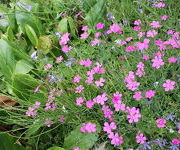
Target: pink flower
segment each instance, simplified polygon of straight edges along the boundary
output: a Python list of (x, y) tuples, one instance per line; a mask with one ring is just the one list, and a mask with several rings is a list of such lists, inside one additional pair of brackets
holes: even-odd
[(73, 150), (80, 150), (79, 147), (74, 147)]
[(86, 107), (90, 109), (94, 106), (94, 101), (90, 100), (89, 100), (87, 101), (86, 102)]
[(47, 127), (51, 127), (51, 126), (53, 122), (50, 118), (46, 118), (45, 121), (45, 125), (46, 123)]
[(90, 28), (87, 26), (83, 26), (82, 29), (82, 31), (86, 31)]
[(171, 142), (176, 145), (180, 145), (180, 139), (173, 139)]
[(143, 37), (144, 35), (145, 37), (145, 32), (139, 32), (138, 35), (139, 38)]
[(146, 98), (150, 98), (154, 97), (156, 92), (152, 90), (150, 90), (146, 92), (145, 95)]
[(123, 144), (123, 138), (122, 137), (117, 134), (119, 133), (115, 133), (113, 137), (112, 136), (111, 144), (113, 144), (115, 146), (121, 146), (119, 145)]
[(125, 39), (127, 40), (125, 41), (130, 42), (133, 38), (132, 37), (129, 37)]
[(96, 24), (96, 29), (99, 30), (104, 28), (104, 24), (100, 22), (101, 23)]
[(89, 34), (88, 33), (84, 33), (79, 36), (81, 36), (80, 39), (84, 39), (88, 38)]
[(52, 68), (52, 65), (50, 64), (48, 64), (44, 66), (44, 70), (48, 70)]
[(125, 41), (120, 41), (119, 45), (120, 43), (120, 46), (126, 45), (128, 43)]
[(147, 55), (143, 55), (143, 60), (149, 60), (149, 56)]
[(139, 77), (141, 77), (145, 75), (144, 68), (144, 63), (140, 62), (139, 62), (137, 66), (138, 70), (136, 71), (136, 75)]
[(180, 133), (180, 128), (178, 131), (179, 135)]
[(141, 99), (142, 99), (142, 94), (141, 96), (142, 92), (138, 91), (134, 93), (133, 98), (138, 101)]
[(161, 2), (154, 5), (154, 6), (159, 8), (164, 7), (165, 7), (165, 4)]
[(134, 31), (138, 31), (142, 28), (139, 26), (134, 26), (133, 29)]
[(94, 46), (98, 45), (100, 42), (100, 40), (98, 39), (94, 39), (93, 41), (92, 39), (91, 45)]
[(81, 93), (84, 88), (81, 84), (80, 86), (76, 87), (76, 89), (75, 93)]
[(129, 83), (125, 86), (130, 90), (133, 91), (137, 90), (140, 84), (140, 83), (135, 81), (132, 81), (128, 82)]
[(78, 62), (80, 63), (78, 64), (83, 65), (87, 67), (90, 67), (92, 63), (93, 62), (89, 59), (85, 60), (82, 60)]
[(136, 142), (142, 144), (144, 144), (147, 139), (144, 135), (145, 134), (141, 133), (137, 135), (136, 138)]
[(76, 99), (76, 105), (78, 106), (82, 106), (84, 101), (85, 100), (81, 97), (80, 97)]
[(111, 110), (109, 107), (110, 106), (107, 106), (103, 105), (102, 108), (103, 113), (105, 118), (110, 119), (108, 120), (113, 121), (112, 115), (115, 113), (112, 111)]
[(141, 116), (140, 112), (138, 108), (137, 109), (134, 107), (131, 108), (127, 107), (126, 109), (128, 113), (126, 116), (126, 117), (129, 118), (128, 122), (130, 123), (137, 122), (140, 120), (138, 119), (142, 117)]
[(166, 19), (167, 21), (168, 16), (161, 16), (161, 20), (165, 21)]
[(130, 52), (135, 50), (136, 49), (135, 46), (127, 46), (126, 48), (126, 52)]
[(166, 120), (162, 119), (157, 119), (156, 121), (158, 129), (159, 128), (164, 128), (166, 123)]
[(119, 26), (118, 24), (114, 24), (110, 26), (110, 31), (115, 33), (122, 34), (122, 30)]
[(96, 124), (88, 122), (89, 123), (83, 123), (83, 125), (80, 130), (81, 130), (82, 133), (89, 132), (87, 133), (91, 133), (96, 132)]
[(75, 76), (74, 77), (73, 83), (74, 82), (75, 83), (79, 83), (82, 78), (78, 75), (77, 75)]
[(177, 59), (178, 58), (173, 57), (169, 57), (171, 58), (168, 58), (168, 62), (171, 63), (176, 63)]
[(117, 92), (113, 94), (112, 102), (115, 103), (121, 102), (121, 100), (122, 94), (121, 94), (118, 92)]
[(56, 58), (56, 63), (58, 63), (62, 62), (63, 58), (64, 57), (60, 56)]
[(137, 26), (141, 24), (141, 20), (139, 19), (134, 21), (134, 25), (138, 25)]
[(152, 61), (153, 62), (152, 67), (153, 67), (157, 69), (159, 69), (162, 65), (163, 67), (164, 63), (161, 57), (155, 56), (154, 60), (153, 58)]
[(121, 101), (119, 101), (115, 103), (114, 104), (115, 111), (118, 111), (116, 112), (121, 111), (125, 111), (126, 109), (126, 104), (121, 103)]
[(147, 33), (147, 37), (154, 37), (159, 33), (154, 30), (149, 30)]
[(93, 83), (94, 77), (92, 76), (88, 76), (86, 81), (85, 82), (89, 85), (91, 85)]
[(172, 81), (168, 79), (168, 80), (165, 81), (167, 82), (163, 84), (163, 87), (165, 87), (165, 91), (170, 91), (174, 89), (175, 87), (174, 88), (175, 82), (176, 81)]
[(104, 123), (103, 131), (108, 132), (106, 133), (111, 133), (113, 129), (114, 130), (118, 128), (117, 127), (115, 123), (113, 122), (110, 123), (110, 124), (107, 122)]
[(96, 86), (104, 86), (105, 79), (102, 78), (101, 77), (99, 81), (95, 81)]
[(62, 47), (62, 51), (65, 53), (69, 52), (73, 47), (71, 46), (65, 45)]
[(108, 99), (106, 94), (104, 92), (102, 95), (98, 95), (97, 97), (93, 99), (94, 102), (98, 104), (104, 105), (104, 104)]
[(160, 28), (161, 27), (158, 21), (154, 21), (150, 24), (152, 28)]
[(97, 32), (96, 34), (95, 32), (95, 38), (99, 38), (97, 37), (101, 36), (102, 33), (101, 32)]
[(69, 37), (70, 34), (68, 33), (64, 33), (66, 34), (63, 34), (60, 41), (59, 42), (60, 45), (66, 45), (69, 40), (70, 40)]

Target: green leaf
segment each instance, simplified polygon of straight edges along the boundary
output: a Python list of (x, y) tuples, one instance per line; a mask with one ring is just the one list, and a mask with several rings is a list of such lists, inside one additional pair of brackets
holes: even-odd
[(61, 33), (65, 33), (68, 32), (68, 18), (63, 18), (59, 23), (57, 29), (57, 31)]
[(76, 36), (77, 30), (77, 25), (75, 21), (74, 21), (72, 17), (68, 17), (68, 21), (70, 32), (72, 36)]
[(103, 16), (105, 16), (106, 12), (106, 8), (105, 1), (103, 0), (98, 0), (96, 4), (92, 7), (91, 8), (89, 12), (87, 14), (85, 18), (85, 20), (91, 28), (94, 28), (97, 23), (102, 20)]
[(2, 133), (1, 131), (0, 136), (0, 141), (1, 145), (0, 143), (0, 149), (3, 150), (25, 150), (25, 148), (15, 143), (15, 141), (16, 139), (11, 136), (7, 133)]
[(0, 71), (5, 77), (7, 81), (11, 81), (11, 78), (14, 71), (15, 65), (15, 61), (16, 63), (14, 56), (14, 54), (12, 52), (12, 47), (4, 40), (0, 39)]
[(97, 1), (95, 0), (84, 0), (83, 3), (83, 9), (87, 14), (88, 12), (91, 8), (92, 7), (96, 4)]
[(25, 25), (25, 27), (26, 33), (29, 39), (34, 46), (37, 46), (38, 40), (38, 38), (34, 30), (31, 26), (27, 25)]
[(24, 12), (20, 10), (16, 10), (15, 13), (16, 20), (18, 25), (19, 25), (21, 31), (25, 34), (26, 34), (25, 25), (27, 24), (31, 26), (34, 30), (37, 35), (38, 36), (42, 34), (43, 34), (44, 31), (43, 30), (42, 23), (41, 22), (36, 16), (29, 12)]
[(65, 150), (65, 149), (60, 147), (55, 146), (53, 147), (47, 149), (49, 150)]
[(40, 84), (39, 81), (38, 81), (31, 76), (27, 74), (15, 74), (13, 80), (13, 85), (12, 83), (13, 88), (13, 92), (20, 98), (25, 99), (29, 99), (30, 95), (34, 93), (34, 89)]
[(62, 146), (66, 149), (73, 149), (73, 147), (77, 146), (81, 149), (84, 150), (90, 148), (92, 148), (95, 143), (98, 139), (98, 132), (100, 132), (100, 125), (95, 121), (90, 121), (92, 122), (96, 122), (97, 128), (97, 132), (95, 133), (82, 133), (80, 130), (80, 129), (82, 125), (79, 126), (75, 129), (66, 137), (64, 141), (64, 146)]
[(33, 67), (30, 63), (24, 60), (21, 60), (17, 62), (16, 65), (15, 70), (15, 74), (20, 73), (25, 74), (29, 72)]
[(13, 31), (11, 26), (10, 25), (7, 29), (7, 35), (9, 40), (12, 41), (15, 39)]

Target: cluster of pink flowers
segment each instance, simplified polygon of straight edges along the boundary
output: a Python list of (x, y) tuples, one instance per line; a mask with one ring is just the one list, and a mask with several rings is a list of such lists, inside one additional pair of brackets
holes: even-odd
[(65, 53), (69, 52), (73, 47), (67, 45), (69, 40), (70, 40), (69, 37), (70, 34), (68, 33), (63, 34), (61, 37), (61, 41), (60, 39), (59, 43), (62, 47), (62, 51)]
[(103, 95), (99, 95), (93, 99), (94, 102), (98, 104), (104, 105), (105, 103), (108, 99), (107, 95), (106, 94), (106, 93), (101, 94)]
[(105, 79), (104, 78), (100, 78), (100, 80), (99, 81), (95, 81), (96, 86), (100, 87), (98, 86), (104, 86)]
[(84, 91), (84, 87), (82, 85), (78, 85), (80, 86), (76, 87), (76, 89), (75, 93), (81, 93), (82, 91), (83, 89)]
[(154, 21), (150, 24), (152, 28), (160, 28), (161, 27), (158, 21)]
[(115, 133), (111, 132), (108, 136), (111, 140), (111, 144), (115, 146), (121, 146), (119, 145), (123, 144), (123, 138), (121, 135), (120, 137), (118, 133)]
[(142, 51), (143, 53), (143, 50), (148, 49), (149, 45), (148, 45), (150, 41), (149, 39), (144, 39), (143, 42), (136, 42), (135, 44), (138, 50)]
[(89, 27), (87, 26), (83, 26), (82, 29), (82, 31), (86, 31), (79, 36), (81, 36), (80, 39), (85, 39), (89, 37), (89, 33), (85, 32), (89, 30)]
[(164, 119), (157, 119), (156, 121), (158, 129), (159, 128), (164, 128), (166, 123), (166, 120)]
[(139, 109), (134, 107), (130, 108), (131, 107), (127, 107), (126, 110), (128, 113), (126, 116), (129, 120), (127, 121), (130, 123), (137, 122), (140, 120), (138, 119), (142, 117)]
[(161, 3), (157, 3), (153, 5), (158, 8), (162, 8), (165, 7), (165, 3), (159, 2)]
[(145, 75), (144, 66), (145, 66), (143, 62), (139, 62), (137, 66), (138, 70), (136, 71), (136, 75), (139, 77), (141, 77)]
[(128, 76), (126, 77), (125, 77), (124, 81), (128, 84), (126, 86), (129, 90), (133, 91), (137, 90), (138, 86), (139, 88), (140, 83), (136, 81), (135, 82), (135, 77), (134, 72), (130, 71)]
[(83, 123), (82, 127), (80, 129), (82, 133), (88, 132), (89, 133), (90, 133), (96, 132), (96, 125), (97, 124), (93, 123), (87, 122), (89, 123)]
[(159, 33), (155, 30), (149, 30), (148, 32), (147, 30), (147, 34), (146, 32), (147, 37), (154, 37)]
[(58, 63), (62, 62), (63, 58), (64, 57), (60, 56), (56, 58), (56, 63)]
[(162, 57), (160, 56), (155, 56), (153, 60), (152, 58), (152, 63), (153, 61), (152, 66), (153, 67), (155, 68), (158, 69), (165, 64), (163, 61)]
[(50, 126), (54, 123), (53, 122), (50, 118), (46, 118), (45, 121), (45, 125), (46, 123), (47, 127), (52, 127)]
[(175, 87), (174, 88), (175, 84), (175, 81), (172, 81), (168, 79), (167, 81), (166, 79), (166, 83), (163, 83), (163, 87), (165, 88), (165, 91), (170, 91), (174, 89)]
[(32, 106), (34, 107), (28, 107), (28, 111), (26, 113), (27, 116), (33, 116), (31, 117), (37, 116), (37, 107), (38, 109), (41, 103), (37, 101), (36, 101), (34, 105)]
[(112, 101), (114, 104), (115, 111), (125, 111), (126, 110), (126, 106), (123, 102), (122, 104), (122, 99), (121, 98), (122, 96), (123, 95), (118, 92), (114, 93), (113, 96)]
[(81, 60), (80, 59), (79, 64), (84, 66), (89, 67), (90, 67), (92, 63), (93, 62), (89, 59), (85, 60)]
[(77, 75), (75, 76), (74, 77), (73, 82), (75, 83), (79, 83), (82, 78), (81, 76)]
[(82, 97), (80, 97), (76, 99), (76, 105), (78, 106), (82, 106), (84, 101), (84, 98)]
[(113, 24), (113, 26), (112, 24), (107, 32), (107, 34), (114, 33), (122, 34), (123, 33), (121, 28), (120, 28), (118, 24)]
[(139, 133), (136, 137), (136, 142), (142, 144), (144, 144), (147, 139), (144, 135), (143, 133)]
[(103, 29), (105, 25), (103, 23), (99, 22), (100, 23), (96, 24), (96, 29), (99, 30)]

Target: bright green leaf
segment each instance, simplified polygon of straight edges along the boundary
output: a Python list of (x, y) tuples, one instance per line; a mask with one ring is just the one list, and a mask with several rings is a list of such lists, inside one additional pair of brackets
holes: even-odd
[(29, 72), (33, 67), (31, 64), (24, 60), (21, 60), (16, 63), (15, 72), (16, 74), (19, 73), (25, 74)]
[(25, 25), (25, 27), (26, 33), (29, 39), (34, 46), (37, 46), (38, 40), (38, 38), (34, 30), (31, 26), (27, 25)]

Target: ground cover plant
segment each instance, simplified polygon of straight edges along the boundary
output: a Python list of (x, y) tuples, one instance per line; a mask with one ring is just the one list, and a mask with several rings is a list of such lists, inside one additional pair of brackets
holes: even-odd
[(180, 58), (179, 7), (180, 1), (176, 0), (97, 0), (70, 1), (62, 0), (50, 0), (46, 2), (39, 0), (32, 1), (28, 0), (10, 1), (2, 1), (0, 8), (0, 76), (1, 80), (0, 91), (0, 140), (2, 144), (0, 149), (7, 150), (11, 149), (62, 150), (79, 150), (98, 149), (99, 145), (102, 149), (149, 150), (180, 150), (180, 97), (179, 92), (180, 72), (179, 68)]

